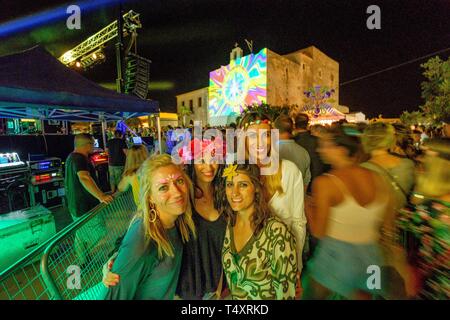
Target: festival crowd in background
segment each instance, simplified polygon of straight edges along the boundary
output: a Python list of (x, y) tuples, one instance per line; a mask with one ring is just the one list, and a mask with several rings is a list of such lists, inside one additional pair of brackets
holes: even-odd
[[(130, 187), (138, 210), (118, 248), (104, 267), (105, 299), (416, 299), (449, 299), (450, 211), (450, 123), (438, 129), (412, 128), (399, 124), (387, 124), (382, 122), (353, 124), (342, 121), (326, 126), (310, 124), (307, 114), (279, 114), (275, 117), (266, 110), (255, 108), (242, 114), (237, 123), (217, 128), (225, 134), (226, 129), (254, 130), (256, 136), (246, 136), (244, 160), (225, 150), (226, 140), (201, 140), (202, 149), (185, 148), (179, 153), (181, 164), (174, 161), (173, 150), (186, 136), (175, 139), (171, 136), (177, 128), (168, 127), (163, 130), (160, 154), (156, 130), (148, 129), (138, 135), (153, 136), (151, 146), (126, 144), (123, 140), (123, 132), (117, 131), (108, 144), (110, 159), (110, 180), (113, 191), (127, 191)], [(87, 190), (84, 198), (108, 203), (113, 199), (82, 181), (76, 188)], [(69, 203), (73, 217), (78, 217), (88, 211), (88, 203), (79, 192)], [(76, 150), (69, 157), (73, 158), (80, 148), (88, 154), (92, 139), (87, 134), (76, 136)], [(264, 157), (279, 161), (276, 171), (265, 175), (261, 172), (269, 166)], [(72, 173), (90, 171), (77, 157)], [(278, 130), (277, 148), (271, 148), (270, 129)], [(225, 152), (227, 163), (218, 163), (216, 156), (218, 148)], [(66, 173), (66, 188), (75, 183), (76, 173), (68, 182)], [(256, 161), (251, 163), (251, 150), (257, 150)], [(263, 140), (261, 132), (269, 132), (269, 137)]]

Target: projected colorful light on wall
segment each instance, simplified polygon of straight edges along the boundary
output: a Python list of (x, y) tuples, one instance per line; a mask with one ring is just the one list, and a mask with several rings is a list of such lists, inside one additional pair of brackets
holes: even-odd
[(237, 115), (242, 112), (245, 105), (258, 104), (266, 101), (267, 91), (267, 50), (263, 49), (257, 54), (251, 54), (234, 60), (228, 65), (214, 71), (210, 72), (209, 93), (209, 117)]

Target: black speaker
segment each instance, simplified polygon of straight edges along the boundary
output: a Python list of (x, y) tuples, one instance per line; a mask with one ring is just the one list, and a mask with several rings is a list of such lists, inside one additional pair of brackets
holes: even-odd
[(126, 58), (125, 85), (125, 93), (135, 95), (142, 99), (146, 99), (148, 94), (149, 74), (150, 65), (151, 61), (132, 53), (129, 53)]

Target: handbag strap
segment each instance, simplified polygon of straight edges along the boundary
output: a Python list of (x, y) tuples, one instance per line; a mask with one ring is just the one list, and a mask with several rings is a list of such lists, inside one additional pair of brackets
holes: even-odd
[(372, 161), (369, 161), (370, 164), (382, 170), (382, 172), (384, 172), (395, 186), (401, 191), (406, 198), (407, 200), (408, 198), (408, 196), (404, 189), (401, 186), (389, 172), (389, 171), (380, 165)]

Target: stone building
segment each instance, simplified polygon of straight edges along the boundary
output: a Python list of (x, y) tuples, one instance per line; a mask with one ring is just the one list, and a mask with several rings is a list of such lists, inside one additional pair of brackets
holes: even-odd
[(304, 91), (313, 86), (319, 85), (335, 89), (334, 99), (339, 102), (339, 63), (326, 55), (314, 46), (284, 55), (280, 55), (267, 49), (267, 103), (274, 105), (291, 105), (296, 104), (301, 106), (304, 102)]
[(189, 110), (191, 114), (185, 117), (187, 125), (192, 120), (201, 120), (204, 124), (219, 125), (229, 123), (239, 115), (245, 105), (264, 102), (275, 106), (292, 105), (304, 106), (305, 102), (304, 92), (314, 86), (328, 87), (335, 90), (333, 107), (343, 113), (349, 113), (348, 107), (339, 106), (339, 63), (315, 47), (311, 46), (285, 55), (278, 54), (266, 48), (243, 57), (243, 50), (237, 46), (230, 52), (230, 63), (210, 73), (210, 83), (208, 87), (177, 95), (177, 112), (182, 120), (182, 110)]
[(208, 86), (203, 88), (199, 89), (185, 93), (180, 94), (176, 96), (177, 102), (177, 113), (179, 117), (179, 124), (182, 125), (184, 120), (184, 125), (188, 125), (192, 121), (201, 121), (204, 126), (208, 123)]

